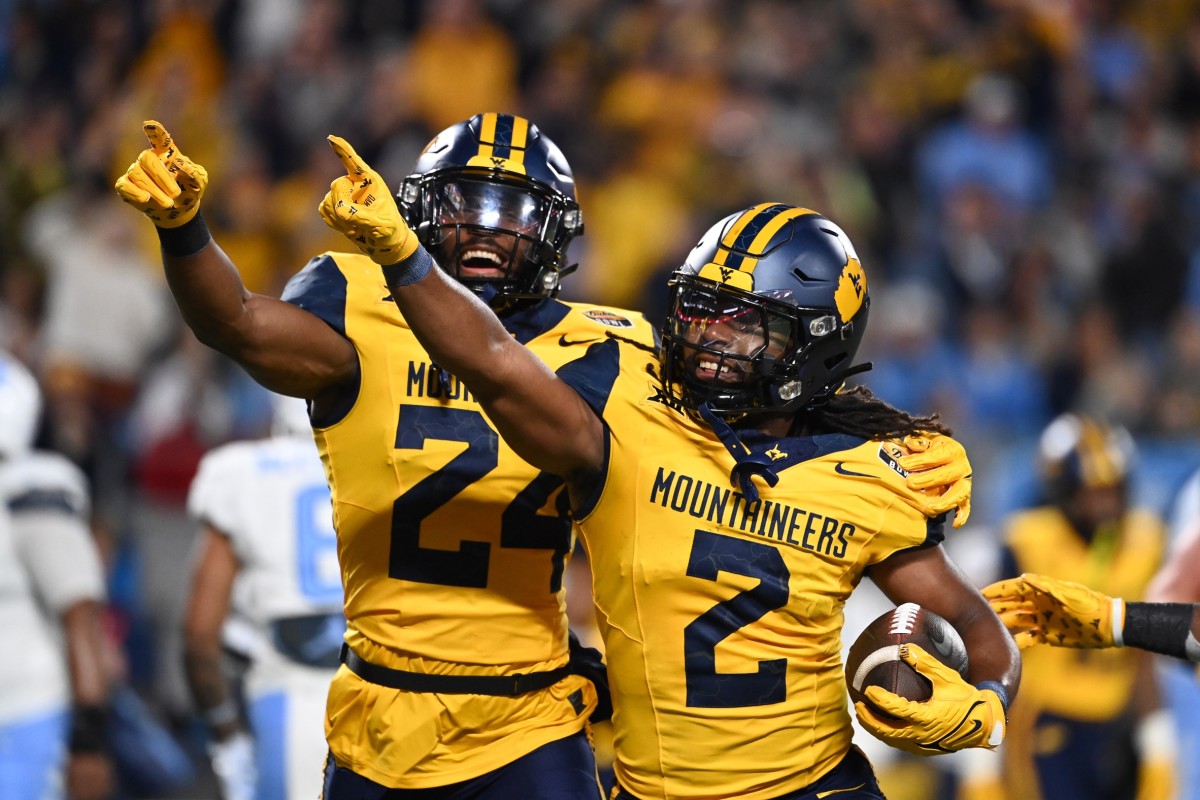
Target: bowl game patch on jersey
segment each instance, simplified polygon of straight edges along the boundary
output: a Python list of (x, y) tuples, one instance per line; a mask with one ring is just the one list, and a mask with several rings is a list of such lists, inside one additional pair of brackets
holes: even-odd
[(598, 309), (592, 309), (582, 313), (587, 318), (607, 326), (617, 328), (630, 328), (634, 326), (633, 321), (627, 317), (620, 315), (608, 310)]
[(879, 452), (880, 459), (890, 468), (902, 477), (906, 479), (910, 473), (905, 469), (899, 465), (897, 459), (908, 454), (906, 449), (894, 442), (883, 442), (880, 447)]

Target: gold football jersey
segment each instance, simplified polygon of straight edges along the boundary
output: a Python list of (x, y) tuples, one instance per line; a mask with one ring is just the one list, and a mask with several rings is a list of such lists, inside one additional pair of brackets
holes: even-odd
[(652, 355), (618, 342), (608, 342), (559, 373), (571, 382), (576, 368), (593, 361), (586, 374), (613, 376), (612, 391), (593, 398), (607, 425), (610, 453), (603, 483), (587, 508), (578, 509), (578, 528), (589, 557), (615, 707), (616, 773), (621, 784), (636, 796), (650, 798), (772, 798), (806, 786), (834, 767), (850, 747), (852, 731), (840, 658), (844, 603), (868, 567), (904, 549), (939, 544), (943, 522), (924, 517), (887, 444), (839, 434), (771, 439), (753, 433), (740, 434), (745, 446), (769, 459), (779, 479), (774, 488), (756, 480), (759, 500), (753, 503), (730, 481), (735, 460), (709, 427), (672, 407), (649, 369), (657, 367)]
[[(501, 439), (465, 385), (433, 364), (396, 308), (377, 265), (364, 256), (329, 253), (312, 261), (288, 286), (283, 298), (321, 317), (355, 344), (361, 365), (360, 383), (336, 419), (314, 419), (315, 434), (331, 489), (350, 647), (366, 661), (398, 669), (444, 674), (497, 675), (543, 671), (563, 666), (568, 658), (563, 571), (574, 541), (563, 482), (524, 463)], [(364, 682), (343, 667), (332, 682), (326, 732), (338, 763), (384, 785), (406, 788), (437, 786), (479, 776), (547, 743), (582, 729), (596, 699), (590, 682), (573, 675), (549, 689), (515, 698), (401, 693)], [(555, 370), (613, 334), (652, 345), (655, 333), (642, 316), (618, 309), (548, 300), (506, 318), (506, 328)]]
[[(1009, 521), (1006, 538), (1019, 572), (1033, 572), (1085, 584), (1101, 592), (1133, 601), (1141, 598), (1162, 560), (1166, 535), (1161, 520), (1146, 511), (1130, 511), (1108, 537), (1101, 532), (1090, 545), (1076, 533), (1062, 512), (1050, 506), (1018, 513)], [(1020, 705), (1027, 710), (1033, 707), (1069, 718), (1093, 722), (1112, 719), (1126, 709), (1133, 689), (1138, 657), (1135, 651), (1113, 649), (1100, 651), (1039, 647), (1022, 652), (1023, 670)]]

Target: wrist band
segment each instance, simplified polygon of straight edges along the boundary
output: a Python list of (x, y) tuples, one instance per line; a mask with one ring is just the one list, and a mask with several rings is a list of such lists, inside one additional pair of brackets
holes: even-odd
[(1155, 603), (1134, 602), (1125, 604), (1125, 621), (1123, 633), (1124, 645), (1183, 659), (1188, 659), (1188, 645), (1194, 613), (1194, 606), (1186, 603)]
[(992, 681), (988, 680), (975, 684), (976, 688), (980, 690), (989, 690), (994, 692), (999, 698), (1006, 715), (1009, 707), (1009, 699), (1008, 694), (1003, 685), (996, 681)]
[(420, 281), (428, 274), (433, 264), (433, 258), (423, 247), (419, 247), (409, 256), (393, 264), (381, 266), (385, 281), (389, 287), (404, 286)]
[(106, 750), (108, 710), (100, 706), (79, 706), (73, 710), (68, 738), (68, 748), (71, 753), (98, 753)]
[(164, 254), (174, 257), (183, 257), (193, 255), (205, 247), (212, 238), (201, 211), (197, 211), (196, 215), (186, 223), (174, 228), (168, 228), (156, 227), (160, 242), (160, 246)]
[(1124, 646), (1124, 634), (1126, 605), (1123, 599), (1119, 598), (1112, 598), (1112, 635), (1114, 646), (1119, 648)]
[(209, 726), (215, 728), (220, 728), (238, 721), (241, 715), (239, 705), (231, 698), (227, 698), (216, 706), (202, 711), (201, 715)]

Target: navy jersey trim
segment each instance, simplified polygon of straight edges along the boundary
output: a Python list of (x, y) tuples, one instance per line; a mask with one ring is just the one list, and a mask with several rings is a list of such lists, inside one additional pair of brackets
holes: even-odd
[(553, 329), (570, 313), (570, 306), (555, 300), (547, 300), (523, 307), (501, 317), (502, 324), (520, 344), (525, 345), (542, 334)]
[(284, 288), (281, 299), (314, 314), (343, 336), (346, 337), (345, 309), (347, 301), (347, 280), (331, 255), (326, 254), (312, 258), (304, 268), (290, 279)]
[(583, 356), (560, 367), (557, 372), (558, 377), (574, 388), (601, 419), (611, 391), (619, 372), (620, 352), (618, 342), (611, 340), (607, 340), (590, 346)]
[(9, 509), (15, 514), (34, 512), (55, 512), (74, 517), (82, 516), (80, 510), (72, 501), (69, 493), (60, 490), (42, 489), (34, 489), (11, 498), (8, 502)]
[(813, 436), (787, 437), (782, 438), (769, 436), (753, 429), (738, 429), (738, 438), (753, 454), (763, 454), (772, 449), (783, 450), (783, 455), (772, 458), (772, 466), (777, 472), (804, 462), (838, 452), (855, 449), (865, 443), (867, 439), (847, 434), (822, 434)]
[(620, 348), (616, 341), (610, 339), (590, 346), (584, 355), (560, 367), (556, 375), (574, 388), (600, 418), (603, 425), (604, 445), (603, 462), (595, 484), (574, 511), (576, 520), (583, 519), (593, 511), (605, 486), (605, 477), (608, 473), (611, 447), (611, 430), (602, 417), (613, 386), (619, 374)]
[[(284, 288), (281, 299), (315, 315), (341, 335), (347, 338), (345, 315), (347, 300), (347, 281), (331, 254), (323, 254), (310, 260), (303, 269), (291, 278)], [(322, 395), (320, 404), (313, 407), (321, 409), (310, 416), (314, 428), (325, 428), (337, 423), (348, 415), (357, 400), (361, 386), (361, 362), (354, 378)]]

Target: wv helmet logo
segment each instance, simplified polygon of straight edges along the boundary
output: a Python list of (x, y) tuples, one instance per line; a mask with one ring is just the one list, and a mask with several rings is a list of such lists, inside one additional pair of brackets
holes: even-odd
[(850, 256), (839, 277), (838, 284), (834, 297), (841, 323), (849, 322), (859, 311), (862, 307), (867, 285), (865, 272), (857, 258)]
[(786, 458), (788, 454), (784, 451), (780, 450), (777, 443), (770, 449), (765, 451), (765, 454), (773, 461), (777, 461), (781, 459)]

